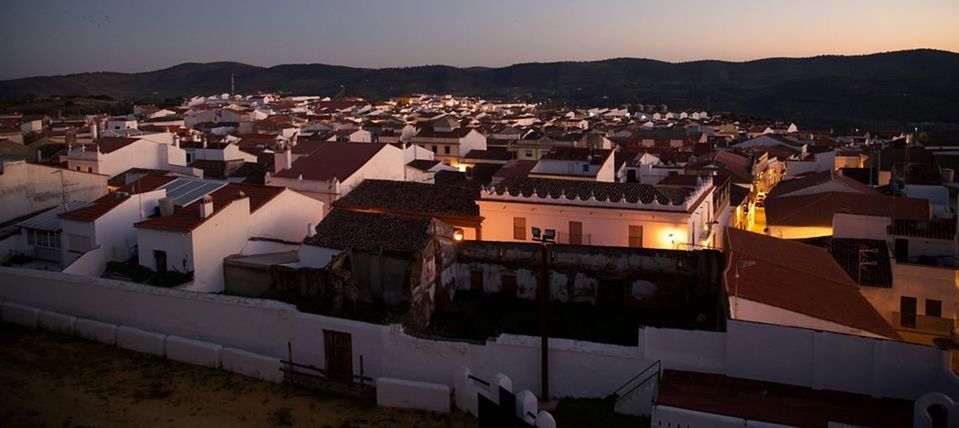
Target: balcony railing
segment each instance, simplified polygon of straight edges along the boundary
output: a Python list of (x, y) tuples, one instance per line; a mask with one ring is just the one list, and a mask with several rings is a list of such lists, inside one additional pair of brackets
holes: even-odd
[(587, 234), (572, 235), (568, 233), (561, 232), (557, 232), (556, 244), (579, 245), (591, 245), (591, 235)]
[(904, 318), (901, 312), (892, 312), (890, 323), (897, 329), (906, 330), (943, 336), (950, 336), (955, 324), (955, 320), (951, 319), (925, 315), (912, 314), (908, 314)]

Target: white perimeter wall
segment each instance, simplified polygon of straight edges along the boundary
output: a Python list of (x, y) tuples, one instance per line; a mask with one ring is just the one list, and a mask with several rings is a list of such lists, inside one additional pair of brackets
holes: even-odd
[[(398, 325), (384, 326), (297, 312), (294, 306), (272, 301), (188, 292), (54, 272), (0, 268), (0, 300), (135, 328), (209, 342), (273, 357), (286, 357), (289, 343), (296, 362), (325, 367), (323, 330), (345, 332), (352, 335), (354, 370), (358, 375), (362, 356), (364, 374), (371, 377), (387, 377), (454, 386), (454, 375), (464, 366), (487, 381), (500, 372), (513, 379), (514, 390), (539, 390), (539, 338), (506, 334), (484, 344), (418, 339), (405, 334)], [(604, 397), (658, 359), (667, 368), (695, 370), (818, 388), (913, 399), (928, 391), (939, 391), (959, 398), (959, 380), (948, 368), (948, 355), (934, 348), (906, 343), (731, 320), (726, 333), (647, 328), (639, 331), (639, 346), (618, 346), (559, 339), (550, 340), (551, 392), (556, 396)]]

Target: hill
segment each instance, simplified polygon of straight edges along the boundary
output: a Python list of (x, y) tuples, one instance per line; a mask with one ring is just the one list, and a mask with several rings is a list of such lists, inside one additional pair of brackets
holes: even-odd
[(807, 126), (830, 126), (834, 124), (880, 124), (914, 122), (959, 122), (959, 53), (930, 50), (913, 50), (857, 56), (822, 56), (806, 58), (775, 58), (744, 62), (704, 61), (673, 63), (646, 59), (622, 58), (588, 62), (527, 63), (498, 68), (434, 66), (370, 69), (318, 64), (290, 64), (265, 68), (232, 62), (186, 63), (162, 70), (140, 73), (98, 72), (0, 81), (0, 100), (27, 96), (104, 94), (121, 100), (145, 100), (227, 92), (230, 73), (235, 73), (238, 92), (273, 91), (302, 94), (334, 95), (344, 86), (348, 95), (382, 98), (415, 92), (444, 93), (504, 98), (519, 98), (570, 105), (667, 104), (673, 109), (699, 108), (794, 120)]

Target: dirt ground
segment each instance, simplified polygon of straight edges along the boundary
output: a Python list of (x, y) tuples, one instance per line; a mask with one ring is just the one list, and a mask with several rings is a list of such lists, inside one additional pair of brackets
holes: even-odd
[(476, 420), (460, 412), (452, 416), (377, 407), (357, 400), (339, 398), (262, 382), (221, 371), (178, 363), (79, 339), (0, 324), (0, 427), (60, 427), (163, 426), (232, 427), (244, 426), (365, 427), (454, 427), (475, 426)]

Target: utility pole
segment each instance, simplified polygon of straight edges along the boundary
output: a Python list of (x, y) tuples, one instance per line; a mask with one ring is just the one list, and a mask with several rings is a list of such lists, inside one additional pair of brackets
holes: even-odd
[(532, 240), (542, 243), (540, 270), (540, 277), (537, 290), (537, 298), (539, 305), (539, 327), (541, 339), (541, 401), (548, 401), (550, 397), (549, 392), (548, 371), (548, 305), (550, 296), (549, 285), (549, 245), (555, 242), (557, 232), (553, 229), (546, 229), (544, 233), (540, 228), (532, 227)]

